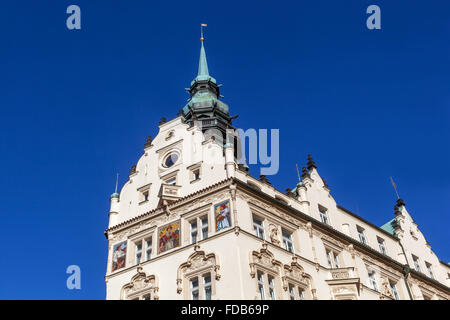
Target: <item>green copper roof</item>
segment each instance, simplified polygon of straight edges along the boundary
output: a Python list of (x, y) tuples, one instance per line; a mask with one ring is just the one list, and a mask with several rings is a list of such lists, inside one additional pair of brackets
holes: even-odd
[(209, 74), (208, 66), (207, 61), (205, 49), (202, 40), (201, 45), (200, 56), (199, 61), (198, 74), (196, 78), (192, 81), (191, 85), (196, 81), (207, 81), (209, 80), (216, 84), (216, 80), (212, 77)]
[(208, 66), (207, 64), (206, 53), (204, 47), (203, 42), (202, 40), (201, 46), (199, 63), (198, 72), (198, 76), (209, 76)]
[(395, 219), (394, 217), (393, 219), (388, 222), (381, 227), (381, 229), (382, 229), (387, 232), (393, 235), (395, 235), (394, 229), (393, 227), (393, 223)]

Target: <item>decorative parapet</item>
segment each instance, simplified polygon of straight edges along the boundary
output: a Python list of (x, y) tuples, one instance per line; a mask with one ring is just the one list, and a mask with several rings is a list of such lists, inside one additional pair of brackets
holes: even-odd
[(176, 200), (180, 198), (180, 190), (181, 186), (175, 185), (162, 184), (161, 187), (160, 192), (160, 196), (161, 200), (170, 202)]
[(350, 300), (348, 299), (356, 300), (359, 298), (360, 290), (360, 279), (354, 277), (354, 267), (348, 267), (346, 268), (342, 268), (330, 269), (329, 280), (326, 280), (330, 288), (334, 300)]
[(333, 280), (338, 280), (354, 278), (353, 267), (348, 267), (347, 268), (343, 268), (331, 269), (330, 271), (332, 281)]

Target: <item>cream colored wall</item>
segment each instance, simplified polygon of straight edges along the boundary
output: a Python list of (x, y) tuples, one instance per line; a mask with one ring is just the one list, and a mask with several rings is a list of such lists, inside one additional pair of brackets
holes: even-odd
[[(206, 187), (227, 178), (224, 168), (225, 161), (222, 147), (212, 140), (205, 141), (200, 129), (195, 126), (191, 128), (182, 122), (182, 118), (178, 117), (160, 126), (158, 135), (153, 139), (151, 147), (145, 149), (137, 164), (136, 173), (131, 175), (129, 179), (124, 185), (120, 193), (120, 205), (119, 213), (110, 227), (156, 208), (159, 201), (158, 194), (163, 178), (177, 172), (177, 185), (180, 185), (179, 196), (184, 196)], [(182, 157), (172, 168), (164, 168), (161, 164), (165, 155), (172, 150), (178, 150)], [(199, 181), (191, 183), (189, 166), (200, 164), (201, 172), (201, 177)], [(141, 203), (139, 188), (150, 184), (149, 202)], [(166, 141), (168, 133), (173, 131), (173, 136)]]
[[(201, 131), (195, 126), (190, 128), (182, 122), (182, 118), (177, 118), (160, 126), (160, 131), (153, 141), (153, 146), (145, 149), (137, 164), (137, 170), (123, 186), (118, 204), (113, 198), (111, 211), (118, 212), (110, 215), (110, 228), (132, 218), (137, 218), (157, 207), (159, 200), (158, 194), (161, 186), (161, 179), (177, 171), (177, 185), (181, 185), (178, 196), (186, 197), (226, 179), (232, 172), (235, 178), (257, 186), (260, 191), (273, 199), (278, 197), (289, 206), (320, 222), (318, 204), (327, 208), (331, 227), (359, 241), (356, 224), (364, 228), (369, 247), (379, 252), (377, 236), (385, 240), (387, 255), (402, 264), (406, 263), (398, 240), (363, 220), (340, 209), (324, 184), (317, 170), (313, 168), (310, 178), (303, 179), (307, 188), (305, 198), (294, 199), (242, 171), (226, 171), (223, 148), (212, 140), (204, 141)], [(257, 215), (265, 219), (266, 244), (275, 259), (284, 265), (290, 263), (293, 255), (282, 248), (281, 228), (293, 231), (294, 253), (306, 273), (312, 276), (318, 299), (332, 299), (333, 295), (329, 283), (331, 276), (324, 245), (338, 250), (341, 267), (351, 269), (352, 277), (360, 279), (358, 299), (379, 299), (381, 294), (371, 289), (368, 277), (368, 268), (375, 270), (379, 288), (386, 277), (395, 280), (402, 299), (408, 299), (407, 290), (402, 274), (385, 265), (383, 260), (348, 246), (348, 241), (335, 240), (340, 237), (318, 226), (322, 224), (316, 221), (312, 224), (281, 209), (276, 202), (259, 199), (249, 192), (238, 188), (236, 201), (232, 200), (232, 224), (240, 229), (230, 229), (218, 234), (212, 233), (208, 239), (199, 242), (200, 250), (217, 255), (220, 265), (221, 279), (216, 282), (216, 299), (254, 299), (256, 294), (256, 279), (250, 276), (249, 257), (252, 251), (260, 251), (264, 242), (254, 236), (252, 215)], [(228, 185), (233, 182), (228, 179), (227, 187), (202, 193), (173, 206), (169, 205), (169, 217), (161, 208), (154, 215), (108, 230), (109, 248), (107, 275), (107, 299), (119, 299), (122, 287), (137, 273), (137, 267), (133, 262), (134, 252), (133, 241), (152, 231), (154, 248), (151, 260), (141, 264), (144, 272), (157, 276), (159, 299), (184, 299), (184, 293), (178, 295), (176, 282), (178, 269), (195, 250), (189, 242), (187, 221), (195, 215), (209, 213), (210, 231), (214, 229), (213, 205), (221, 201), (232, 198), (233, 190)], [(436, 280), (449, 286), (450, 268), (439, 261), (414, 223), (406, 209), (402, 207), (401, 226), (405, 231), (400, 237), (412, 267), (412, 253), (420, 258), (422, 271), (426, 272), (424, 261), (432, 263)], [(182, 228), (182, 246), (163, 254), (156, 254), (157, 244), (157, 227), (181, 218)], [(128, 240), (127, 268), (111, 273), (111, 257), (113, 244)], [(183, 158), (170, 169), (163, 168), (160, 163), (167, 152), (177, 149)], [(421, 299), (425, 284), (413, 279), (411, 284), (415, 298)], [(201, 179), (191, 184), (189, 168), (197, 163), (201, 169)], [(150, 184), (150, 200), (141, 205), (139, 188)], [(270, 224), (277, 228), (279, 244), (270, 242)], [(280, 288), (279, 298), (288, 298), (287, 292)], [(411, 228), (416, 232), (417, 240), (410, 233)], [(173, 132), (172, 138), (167, 139), (169, 132)], [(234, 216), (236, 211), (237, 221)]]

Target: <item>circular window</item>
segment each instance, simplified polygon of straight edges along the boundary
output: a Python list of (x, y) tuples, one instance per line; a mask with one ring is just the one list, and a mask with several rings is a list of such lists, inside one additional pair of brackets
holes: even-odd
[(179, 157), (177, 153), (173, 152), (175, 153), (171, 153), (165, 158), (163, 166), (168, 168), (172, 166), (177, 162)]

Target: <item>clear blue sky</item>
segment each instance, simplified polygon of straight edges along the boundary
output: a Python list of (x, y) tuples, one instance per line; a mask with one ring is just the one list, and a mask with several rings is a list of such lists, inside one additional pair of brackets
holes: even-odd
[[(240, 114), (234, 125), (244, 128), (280, 128), (280, 172), (268, 178), (279, 190), (294, 186), (297, 178), (294, 164), (305, 165), (307, 153), (311, 153), (338, 203), (378, 225), (391, 219), (396, 198), (388, 176), (393, 176), (410, 212), (441, 260), (450, 261), (449, 235), (450, 154), (449, 150), (450, 90), (450, 1), (444, 1), (233, 1), (89, 1), (85, 0), (55, 1), (3, 1), (0, 10), (0, 99), (1, 237), (3, 245), (0, 270), (0, 298), (53, 299), (104, 299), (107, 243), (103, 233), (107, 225), (109, 198), (114, 188), (115, 173), (119, 171), (123, 185), (130, 167), (139, 159), (147, 135), (156, 135), (160, 117), (173, 118), (189, 97), (184, 90), (196, 74), (199, 51), (199, 23), (208, 23), (205, 42), (211, 74), (224, 86), (222, 92), (233, 114)], [(382, 31), (370, 31), (365, 27), (366, 9), (371, 3), (381, 6)], [(80, 5), (82, 13), (82, 30), (70, 32), (66, 27), (66, 7), (71, 4)], [(66, 289), (66, 266), (78, 264), (82, 271), (82, 291)]]

